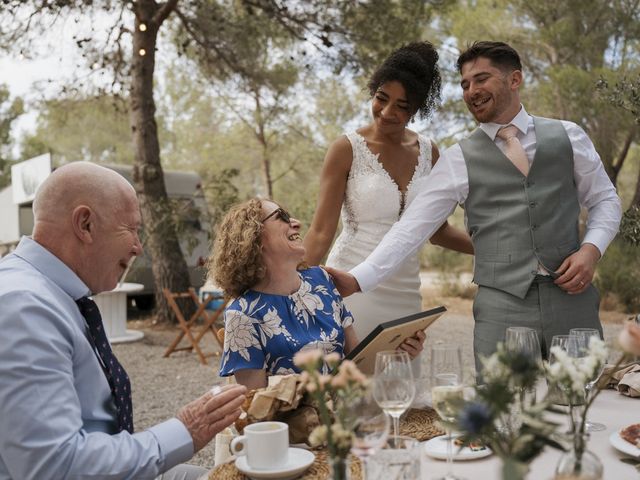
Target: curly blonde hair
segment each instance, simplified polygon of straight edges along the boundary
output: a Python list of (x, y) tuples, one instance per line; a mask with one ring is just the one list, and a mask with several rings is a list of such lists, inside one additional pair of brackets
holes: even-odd
[(213, 248), (213, 255), (209, 262), (209, 275), (222, 290), (227, 297), (237, 297), (264, 278), (266, 274), (266, 268), (262, 256), (262, 236), (263, 224), (261, 220), (263, 215), (262, 200), (258, 198), (254, 198), (232, 207), (222, 220), (218, 228), (216, 239)]

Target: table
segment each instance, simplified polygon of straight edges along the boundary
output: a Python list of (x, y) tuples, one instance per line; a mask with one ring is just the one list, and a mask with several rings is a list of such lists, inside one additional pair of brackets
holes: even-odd
[(113, 344), (137, 341), (143, 338), (144, 333), (136, 330), (129, 330), (126, 328), (127, 314), (127, 294), (140, 291), (144, 289), (144, 285), (136, 283), (121, 283), (114, 290), (97, 294), (92, 297), (98, 306), (100, 311), (108, 339)]
[[(604, 467), (603, 480), (617, 480), (637, 478), (637, 472), (633, 466), (619, 461), (625, 456), (609, 444), (609, 435), (632, 423), (640, 423), (640, 400), (623, 396), (613, 390), (604, 390), (599, 396), (591, 407), (588, 413), (588, 418), (593, 421), (603, 423), (608, 427), (605, 431), (592, 433), (588, 443), (588, 448), (598, 456)], [(454, 474), (469, 480), (479, 479), (490, 480), (500, 480), (500, 473), (501, 461), (494, 455), (479, 460), (454, 462)], [(562, 452), (547, 447), (540, 456), (533, 461), (527, 479), (544, 480), (551, 479)], [(429, 479), (444, 475), (446, 471), (446, 462), (432, 459), (423, 454), (421, 469), (423, 479)], [(559, 415), (556, 420), (564, 420)]]
[[(609, 442), (609, 435), (632, 423), (640, 423), (640, 400), (623, 396), (612, 390), (605, 390), (599, 396), (589, 410), (589, 420), (603, 423), (608, 427), (605, 431), (592, 433), (587, 447), (598, 456), (604, 467), (603, 480), (623, 480), (637, 478), (637, 472), (633, 466), (620, 461), (625, 455), (617, 451)], [(501, 461), (495, 454), (479, 460), (453, 462), (454, 474), (468, 480), (501, 480)], [(530, 480), (548, 480), (553, 478), (554, 471), (562, 452), (547, 447), (542, 454), (532, 462), (530, 471), (526, 478)], [(421, 479), (428, 480), (443, 476), (446, 472), (446, 462), (430, 458), (423, 453), (421, 457)], [(210, 472), (209, 480), (236, 480), (244, 478), (232, 464), (220, 466)], [(311, 469), (301, 478), (317, 480), (323, 476)], [(568, 420), (567, 416), (558, 416), (554, 418), (559, 421)], [(545, 387), (540, 388), (538, 394), (543, 396)], [(360, 476), (354, 475), (352, 480), (359, 480)], [(411, 431), (402, 431), (402, 433), (411, 435)], [(415, 428), (406, 424), (405, 428)]]

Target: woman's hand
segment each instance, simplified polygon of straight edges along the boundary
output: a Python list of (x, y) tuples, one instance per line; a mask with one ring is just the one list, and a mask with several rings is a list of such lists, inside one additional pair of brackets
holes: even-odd
[(426, 334), (421, 330), (415, 332), (415, 333), (412, 337), (408, 337), (398, 348), (398, 350), (403, 350), (407, 352), (412, 360), (424, 349), (424, 343), (426, 338)]

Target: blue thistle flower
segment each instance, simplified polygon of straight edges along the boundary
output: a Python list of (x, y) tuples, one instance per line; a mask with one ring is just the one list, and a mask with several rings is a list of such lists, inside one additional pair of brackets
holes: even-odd
[(481, 434), (484, 429), (492, 424), (492, 414), (490, 409), (485, 403), (477, 402), (469, 402), (462, 410), (459, 417), (459, 424), (462, 430), (468, 434), (477, 435)]

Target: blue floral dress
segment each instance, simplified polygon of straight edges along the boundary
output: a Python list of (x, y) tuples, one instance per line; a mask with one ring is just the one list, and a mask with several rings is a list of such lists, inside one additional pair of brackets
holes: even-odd
[(320, 348), (326, 353), (334, 351), (344, 355), (344, 329), (353, 324), (353, 319), (328, 274), (318, 266), (297, 272), (301, 279), (300, 289), (289, 296), (277, 295), (248, 290), (229, 305), (224, 313), (225, 327), (224, 349), (220, 370), (220, 376), (228, 376), (240, 369), (265, 369), (269, 375), (279, 374), (298, 373), (299, 369), (293, 365), (293, 357), (296, 352), (308, 348)]

